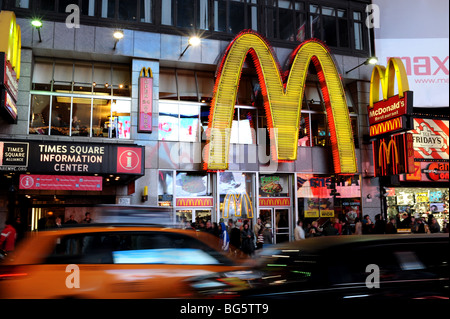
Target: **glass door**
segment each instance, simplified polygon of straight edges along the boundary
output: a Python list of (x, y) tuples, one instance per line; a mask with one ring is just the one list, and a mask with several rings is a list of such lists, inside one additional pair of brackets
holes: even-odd
[(290, 229), (289, 224), (290, 226), (289, 218), (290, 214), (289, 213), (289, 208), (274, 208), (275, 225), (274, 230), (275, 228), (275, 243), (287, 242), (290, 238)]

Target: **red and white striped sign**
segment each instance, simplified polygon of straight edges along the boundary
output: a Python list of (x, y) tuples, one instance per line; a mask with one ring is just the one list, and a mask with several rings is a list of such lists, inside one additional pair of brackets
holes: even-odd
[(437, 120), (414, 118), (414, 129), (412, 130), (414, 143), (414, 159), (430, 159), (449, 160), (449, 120)]

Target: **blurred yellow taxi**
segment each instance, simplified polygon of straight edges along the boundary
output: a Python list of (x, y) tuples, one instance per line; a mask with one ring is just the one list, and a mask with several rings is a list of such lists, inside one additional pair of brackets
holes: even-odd
[(228, 255), (219, 249), (219, 238), (204, 232), (156, 226), (124, 226), (91, 225), (83, 227), (76, 227), (45, 231), (34, 234), (22, 242), (14, 253), (7, 256), (0, 266), (0, 298), (40, 299), (55, 298), (100, 298), (104, 299), (141, 298), (190, 298), (189, 292), (183, 283), (186, 277), (204, 275), (214, 272), (237, 270), (243, 267), (243, 261)]

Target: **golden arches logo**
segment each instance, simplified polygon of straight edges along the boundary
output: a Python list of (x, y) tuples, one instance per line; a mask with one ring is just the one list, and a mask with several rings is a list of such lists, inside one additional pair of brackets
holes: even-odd
[(394, 96), (394, 81), (397, 77), (398, 93), (399, 97), (403, 99), (404, 92), (409, 90), (409, 84), (406, 71), (403, 63), (400, 58), (391, 58), (388, 60), (388, 64), (387, 68), (380, 65), (376, 65), (372, 71), (370, 87), (370, 95), (369, 108), (373, 108), (374, 104), (379, 101), (379, 88), (381, 83), (382, 90), (383, 100), (386, 100), (390, 97)]
[(396, 166), (399, 162), (399, 157), (397, 147), (395, 140), (391, 139), (386, 147), (386, 141), (384, 139), (380, 144), (379, 149), (379, 153), (378, 164), (381, 168), (383, 162), (382, 159), (383, 151), (384, 149), (384, 153), (386, 156), (386, 163), (390, 165), (391, 152), (391, 148), (394, 152), (394, 158)]
[(243, 31), (230, 44), (218, 70), (214, 91), (209, 121), (208, 140), (205, 151), (205, 169), (214, 170), (226, 170), (228, 166), (228, 160), (230, 136), (229, 132), (231, 128), (237, 91), (244, 61), (248, 53), (253, 58), (264, 98), (264, 106), (266, 110), (270, 140), (274, 146), (271, 150), (273, 158), (282, 161), (291, 161), (296, 160), (300, 117), (305, 84), (309, 66), (312, 61), (316, 67), (325, 102), (332, 143), (333, 160), (336, 173), (356, 173), (357, 169), (352, 131), (349, 114), (341, 79), (331, 55), (327, 48), (317, 40), (310, 40), (301, 44), (292, 54), (290, 72), (286, 77), (281, 74), (279, 65), (268, 43), (258, 34), (252, 31)]
[(16, 78), (19, 79), (20, 77), (21, 48), (21, 31), (20, 26), (16, 24), (16, 18), (14, 12), (8, 11), (0, 11), (0, 52), (5, 52), (6, 56), (6, 60), (10, 61), (11, 64), (16, 74)]
[(140, 77), (148, 77), (153, 78), (153, 74), (151, 68), (149, 67), (147, 68), (143, 67), (140, 72), (139, 78)]
[(370, 126), (370, 136), (374, 136), (378, 135), (397, 130), (402, 128), (402, 119), (403, 118), (399, 117), (384, 122), (375, 124)]
[[(248, 218), (253, 218), (253, 207), (252, 202), (248, 194), (246, 193), (236, 194), (228, 192), (225, 197), (224, 199), (223, 206), (223, 210), (222, 217), (224, 218), (228, 218), (230, 210), (230, 207), (233, 203), (234, 207), (234, 211), (236, 217), (241, 217), (242, 213), (243, 202), (244, 203), (245, 203), (248, 215)], [(239, 210), (238, 207), (238, 202), (239, 204)]]

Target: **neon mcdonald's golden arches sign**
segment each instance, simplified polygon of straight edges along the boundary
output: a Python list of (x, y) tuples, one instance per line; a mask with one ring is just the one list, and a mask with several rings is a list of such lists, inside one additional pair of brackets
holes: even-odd
[(356, 173), (357, 169), (352, 131), (344, 91), (339, 73), (328, 49), (319, 40), (311, 40), (301, 43), (291, 55), (291, 67), (289, 73), (283, 76), (278, 63), (268, 43), (256, 32), (247, 30), (238, 34), (228, 47), (218, 70), (211, 107), (205, 152), (205, 161), (204, 168), (208, 170), (226, 170), (228, 166), (228, 160), (230, 137), (227, 133), (231, 128), (238, 86), (243, 64), (248, 53), (253, 58), (264, 98), (264, 106), (266, 110), (270, 139), (272, 143), (271, 153), (274, 160), (285, 161), (294, 161), (297, 157), (297, 145), (301, 107), (309, 64), (313, 62), (316, 68), (324, 97), (331, 137), (334, 166), (336, 173)]

